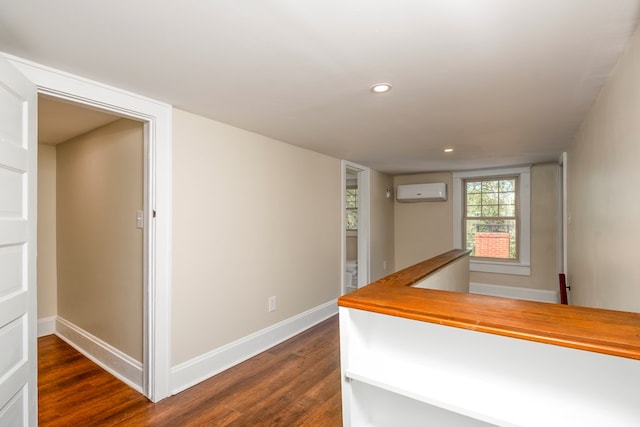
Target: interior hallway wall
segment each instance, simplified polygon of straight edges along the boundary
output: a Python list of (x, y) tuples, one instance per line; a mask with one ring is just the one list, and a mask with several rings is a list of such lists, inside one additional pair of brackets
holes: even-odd
[(57, 145), (57, 248), (58, 270), (58, 315), (102, 340), (138, 361), (142, 361), (143, 343), (143, 230), (136, 228), (136, 211), (143, 208), (143, 123), (121, 119), (83, 135)]
[(640, 264), (638, 260), (638, 245), (640, 241), (640, 200), (638, 196), (640, 147), (640, 29), (637, 29), (624, 53), (590, 111), (568, 153), (568, 198), (570, 222), (568, 226), (568, 282), (571, 286), (571, 304), (603, 308), (640, 312)]
[[(173, 110), (173, 244), (172, 313), (172, 365), (175, 366), (337, 298), (340, 294), (341, 272), (341, 164), (340, 160), (179, 110)], [(277, 296), (277, 311), (267, 312), (268, 296)]]

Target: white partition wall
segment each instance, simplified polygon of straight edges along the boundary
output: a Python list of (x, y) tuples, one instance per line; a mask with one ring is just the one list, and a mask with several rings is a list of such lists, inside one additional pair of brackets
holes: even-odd
[(640, 395), (636, 392), (640, 380), (640, 361), (631, 359), (413, 320), (355, 309), (340, 307), (340, 316), (343, 410), (344, 426), (487, 426), (637, 426), (640, 422)]

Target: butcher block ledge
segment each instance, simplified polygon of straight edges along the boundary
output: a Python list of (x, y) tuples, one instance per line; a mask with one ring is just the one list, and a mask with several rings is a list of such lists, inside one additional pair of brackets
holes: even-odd
[(469, 259), (469, 250), (451, 250), (385, 277), (362, 288), (341, 297), (338, 301), (339, 306), (430, 323), (583, 350), (634, 359), (640, 359), (640, 314), (635, 313), (512, 299), (433, 289), (427, 289), (414, 286), (460, 262)]

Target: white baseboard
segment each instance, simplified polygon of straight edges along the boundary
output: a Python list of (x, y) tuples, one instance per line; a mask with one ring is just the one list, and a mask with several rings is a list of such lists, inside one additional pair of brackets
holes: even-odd
[(560, 303), (559, 291), (543, 290), (529, 288), (525, 288), (478, 283), (471, 282), (469, 290), (470, 293), (483, 295), (504, 297), (534, 301), (543, 302)]
[(212, 351), (180, 364), (172, 368), (171, 376), (172, 394), (176, 394), (262, 352), (325, 320), (338, 312), (337, 300), (333, 300), (269, 327), (218, 348)]
[(60, 317), (56, 317), (56, 335), (66, 342), (95, 363), (137, 391), (143, 394), (143, 371), (141, 362), (137, 361), (124, 353), (79, 327)]
[(37, 324), (37, 336), (40, 337), (53, 334), (55, 333), (56, 316), (49, 316), (51, 317), (42, 318), (38, 319)]

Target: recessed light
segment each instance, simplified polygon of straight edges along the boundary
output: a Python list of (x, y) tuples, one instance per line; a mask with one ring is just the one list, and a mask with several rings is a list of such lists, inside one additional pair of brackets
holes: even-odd
[(452, 148), (445, 148), (444, 151), (446, 153), (450, 153), (454, 151), (454, 149)]
[(389, 83), (376, 83), (370, 87), (370, 91), (375, 94), (380, 94), (388, 92), (392, 89), (392, 85)]

